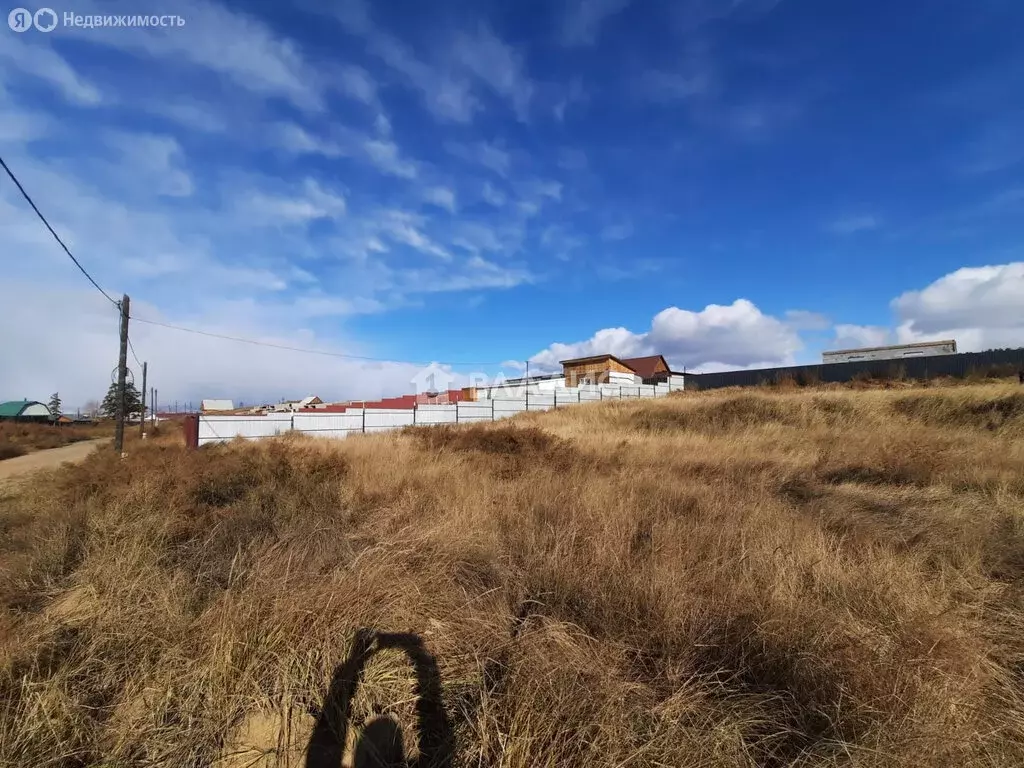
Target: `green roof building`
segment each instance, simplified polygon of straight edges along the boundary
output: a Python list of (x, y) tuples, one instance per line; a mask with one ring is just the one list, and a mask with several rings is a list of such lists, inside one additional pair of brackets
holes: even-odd
[(47, 422), (52, 421), (52, 415), (46, 404), (36, 401), (23, 400), (19, 401), (11, 401), (0, 403), (0, 420), (32, 421)]

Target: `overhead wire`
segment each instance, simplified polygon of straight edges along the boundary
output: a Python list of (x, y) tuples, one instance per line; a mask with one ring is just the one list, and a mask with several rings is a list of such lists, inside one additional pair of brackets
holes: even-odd
[(127, 339), (129, 348), (134, 359), (137, 364), (141, 367), (143, 364), (139, 359), (134, 349), (130, 336), (128, 336)]
[[(164, 323), (132, 316), (135, 321), (179, 331), (241, 343), (302, 353), (369, 362), (423, 365), (429, 365), (438, 361), (399, 361), (298, 347), (216, 333)], [(75, 265), (96, 289), (115, 307), (120, 308), (121, 303), (110, 296), (97, 282), (73, 254), (50, 224), (6, 162), (0, 156), (0, 165), (14, 183), (18, 190), (59, 245)], [(486, 362), (449, 362), (444, 364), (452, 366), (484, 366), (501, 365), (493, 360)], [(133, 357), (138, 365), (142, 366), (129, 337), (128, 344)]]
[(111, 297), (95, 280), (72, 253), (50, 224), (1, 156), (0, 165), (11, 179), (25, 199), (67, 255), (83, 274), (102, 295), (116, 307), (120, 307), (120, 303)]
[(422, 365), (429, 365), (433, 363), (464, 367), (469, 366), (482, 366), (501, 365), (495, 361), (481, 362), (456, 362), (396, 360), (363, 356), (292, 346), (200, 330), (161, 322), (139, 317), (133, 315), (129, 319), (139, 322), (169, 329), (213, 338), (295, 352), (345, 359), (369, 362)]

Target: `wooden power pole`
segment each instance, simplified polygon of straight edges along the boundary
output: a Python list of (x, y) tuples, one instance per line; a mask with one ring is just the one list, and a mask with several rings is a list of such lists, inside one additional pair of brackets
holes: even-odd
[(121, 313), (120, 318), (120, 345), (118, 371), (116, 425), (114, 446), (117, 453), (122, 455), (124, 443), (124, 431), (126, 404), (125, 390), (126, 388), (129, 310), (130, 300), (126, 293), (122, 298), (120, 306)]
[[(143, 362), (142, 370), (143, 376), (142, 380), (141, 399), (140, 430), (139, 429), (140, 439), (145, 439), (145, 427), (146, 421), (145, 417), (146, 407), (147, 379), (147, 374), (148, 362)], [(149, 406), (152, 408), (152, 401)]]

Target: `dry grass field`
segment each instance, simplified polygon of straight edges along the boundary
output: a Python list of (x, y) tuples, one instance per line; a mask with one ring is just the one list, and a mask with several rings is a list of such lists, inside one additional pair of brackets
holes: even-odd
[(62, 426), (55, 426), (47, 424), (16, 422), (0, 422), (0, 460), (20, 456), (38, 450), (45, 450), (113, 434), (113, 424)]
[[(299, 766), (334, 667), (347, 658), (357, 627), (418, 634), (436, 658), (456, 746), (454, 765), (540, 768), (659, 766), (1024, 766), (1024, 387), (999, 383), (951, 388), (716, 392), (581, 406), (485, 426), (425, 429), (332, 442), (293, 438), (210, 447), (191, 453), (163, 439), (136, 444), (122, 462), (109, 449), (0, 498), (0, 760), (11, 766)], [(382, 711), (398, 716), (414, 753), (414, 673), (397, 649), (372, 656), (352, 704), (354, 723)]]

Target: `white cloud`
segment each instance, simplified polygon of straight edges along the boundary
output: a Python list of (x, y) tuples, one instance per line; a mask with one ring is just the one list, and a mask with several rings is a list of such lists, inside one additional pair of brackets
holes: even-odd
[(643, 74), (640, 83), (640, 87), (652, 101), (666, 103), (684, 100), (707, 93), (712, 85), (710, 74), (705, 71), (681, 72), (672, 72), (652, 70)]
[(167, 102), (157, 101), (142, 107), (148, 112), (168, 119), (184, 127), (208, 133), (224, 133), (227, 129), (227, 124), (221, 116), (215, 113), (210, 105), (202, 105), (197, 102), (180, 101), (176, 102)]
[(508, 176), (511, 160), (509, 153), (502, 148), (492, 143), (482, 141), (473, 144), (450, 142), (444, 146), (450, 154), (465, 161), (478, 164), (504, 178)]
[(563, 20), (561, 34), (563, 44), (569, 46), (588, 46), (596, 43), (603, 21), (623, 11), (629, 4), (631, 0), (569, 0)]
[(560, 151), (558, 162), (558, 166), (562, 169), (568, 171), (583, 171), (587, 169), (589, 164), (586, 153), (582, 149), (567, 148)]
[(584, 242), (582, 238), (567, 231), (564, 227), (557, 225), (550, 225), (541, 232), (540, 242), (541, 246), (552, 253), (559, 260), (566, 261), (570, 259), (573, 252), (583, 246)]
[[(421, 366), (401, 363), (378, 363), (299, 353), (185, 333), (135, 321), (131, 323), (131, 338), (140, 357), (148, 362), (150, 379), (159, 389), (162, 408), (215, 396), (253, 403), (315, 393), (326, 399), (373, 398), (412, 392), (410, 382)], [(6, 307), (0, 322), (3, 337), (0, 346), (4, 359), (17, 359), (19, 365), (0, 368), (0, 394), (45, 400), (52, 391), (59, 391), (68, 410), (105, 395), (116, 360), (117, 314), (98, 293), (50, 286), (47, 294), (62, 307), (61, 317), (39, 310), (38, 302), (25, 299), (38, 291), (29, 284), (6, 283), (0, 287), (0, 302)], [(280, 345), (365, 356), (368, 351), (350, 342), (324, 338), (302, 326), (301, 304), (285, 305), (270, 313), (249, 304), (233, 304), (230, 317), (166, 316), (145, 302), (132, 300), (133, 314), (152, 320)], [(335, 315), (347, 308), (322, 306), (314, 301), (309, 304), (311, 317), (325, 310)], [(287, 313), (293, 325), (272, 328), (267, 321)], [(72, 328), (67, 326), (68, 317), (76, 319)]]
[(962, 173), (979, 175), (1002, 171), (1020, 165), (1024, 160), (1024, 149), (1019, 138), (1024, 130), (1024, 110), (1009, 111), (998, 120), (987, 124), (976, 138), (968, 144), (958, 162), (958, 166)]
[(48, 115), (38, 112), (20, 111), (7, 108), (0, 97), (0, 105), (4, 105), (5, 113), (4, 118), (0, 125), (0, 143), (11, 143), (19, 145), (45, 137), (52, 129), (54, 122)]
[(803, 345), (795, 330), (779, 319), (762, 313), (753, 303), (745, 299), (738, 299), (730, 305), (722, 306), (712, 304), (697, 312), (671, 307), (659, 312), (653, 319), (649, 330), (637, 333), (621, 327), (598, 330), (590, 339), (573, 343), (557, 343), (531, 357), (531, 361), (548, 368), (557, 368), (558, 360), (607, 353), (623, 357), (663, 354), (674, 369), (708, 369), (729, 366), (775, 365), (791, 363), (794, 355)]
[(523, 57), (511, 47), (496, 37), (491, 29), (483, 24), (479, 24), (474, 34), (458, 34), (451, 54), (459, 65), (489, 87), (493, 92), (509, 101), (518, 119), (522, 122), (526, 122), (534, 87), (523, 70)]
[(487, 25), (479, 23), (473, 31), (459, 31), (449, 39), (440, 41), (432, 53), (434, 58), (429, 61), (419, 56), (411, 47), (375, 26), (371, 19), (369, 6), (360, 0), (349, 0), (328, 11), (310, 5), (311, 10), (330, 13), (352, 34), (362, 37), (370, 53), (404, 77), (406, 83), (421, 94), (428, 111), (441, 120), (462, 123), (470, 122), (483, 105), (473, 91), (474, 82), (484, 86), (508, 102), (519, 120), (526, 121), (534, 88), (524, 71), (523, 58), (516, 50), (497, 37)]
[[(367, 6), (358, 0), (349, 0), (331, 9), (331, 13), (350, 33), (364, 38), (369, 51), (392, 69), (404, 76), (408, 84), (420, 93), (428, 110), (436, 117), (449, 121), (463, 123), (469, 122), (480, 107), (479, 102), (473, 94), (469, 79), (466, 75), (430, 65), (419, 58), (412, 49), (394, 37), (376, 28), (371, 22)], [(316, 7), (317, 11), (323, 12), (322, 8)]]
[(616, 224), (611, 224), (603, 228), (601, 232), (601, 239), (608, 241), (619, 241), (627, 239), (633, 234), (633, 226), (629, 221)]
[(250, 219), (250, 226), (275, 226), (279, 224), (305, 224), (313, 220), (323, 218), (333, 219), (344, 215), (347, 208), (345, 199), (341, 194), (324, 189), (315, 179), (306, 179), (301, 192), (296, 192), (290, 195), (274, 195), (257, 191), (241, 199), (240, 203), (242, 214)]
[(451, 260), (451, 254), (444, 248), (435, 242), (420, 229), (423, 219), (403, 211), (389, 211), (383, 221), (383, 232), (396, 243), (406, 245), (426, 254), (438, 257), (444, 260)]
[(342, 92), (359, 101), (371, 106), (376, 105), (378, 100), (376, 83), (365, 69), (352, 65), (345, 65), (337, 73), (337, 84)]
[[(141, 176), (149, 189), (163, 195), (178, 197), (190, 196), (193, 191), (193, 183), (189, 174), (181, 168), (184, 162), (184, 156), (181, 147), (176, 140), (169, 136), (111, 131), (105, 136), (105, 142), (118, 153), (123, 174), (128, 180), (138, 180)], [(156, 187), (151, 186), (155, 179)]]
[(283, 123), (276, 126), (272, 131), (276, 143), (284, 149), (295, 154), (318, 154), (327, 157), (338, 157), (347, 155), (350, 151), (334, 141), (313, 135), (303, 127), (295, 123)]
[[(121, 51), (165, 60), (175, 65), (190, 65), (211, 71), (254, 93), (285, 98), (302, 109), (319, 110), (323, 108), (323, 82), (316, 67), (307, 62), (293, 41), (278, 36), (259, 20), (217, 4), (200, 0), (177, 0), (174, 11), (188, 21), (182, 29), (138, 28), (125, 35), (122, 29), (62, 27), (61, 34), (74, 35), (83, 43), (107, 46)], [(109, 0), (101, 4), (97, 3), (76, 7), (75, 12), (107, 14), (137, 12), (138, 8), (127, 0)]]
[(351, 157), (363, 161), (385, 174), (405, 179), (415, 179), (419, 173), (419, 166), (415, 161), (405, 157), (397, 144), (388, 138), (373, 138), (345, 128), (337, 128), (334, 136), (327, 138), (315, 135), (296, 123), (282, 123), (272, 130), (274, 142), (283, 149), (294, 154), (318, 154), (328, 158)]
[(1024, 313), (1020, 310), (1024, 303), (1024, 262), (1013, 262), (1007, 264), (962, 268), (944, 276), (919, 291), (908, 291), (891, 302), (899, 322), (897, 334), (900, 343), (947, 338), (955, 338), (960, 349), (967, 351), (996, 347), (1014, 347), (1024, 345)]
[(824, 315), (815, 312), (804, 310), (788, 310), (785, 314), (785, 319), (788, 325), (798, 330), (825, 330), (829, 328), (831, 324), (829, 319)]
[(868, 326), (849, 324), (837, 324), (835, 328), (835, 338), (833, 344), (834, 349), (862, 348), (884, 346), (892, 343), (892, 332), (889, 328), (877, 326)]
[(859, 232), (875, 230), (880, 226), (880, 221), (873, 215), (855, 214), (843, 216), (828, 223), (826, 229), (834, 234), (847, 235), (854, 234)]
[(424, 193), (424, 200), (429, 203), (453, 213), (456, 211), (456, 199), (455, 194), (451, 189), (441, 186), (428, 188)]
[(502, 240), (494, 229), (478, 222), (464, 221), (458, 227), (458, 236), (453, 240), (454, 244), (472, 253), (477, 254), (482, 250), (496, 252), (504, 250)]
[(0, 59), (5, 65), (48, 83), (58, 91), (67, 101), (84, 106), (96, 106), (105, 100), (98, 88), (84, 79), (70, 66), (66, 60), (54, 51), (46, 41), (39, 39), (39, 34), (28, 40), (16, 34), (8, 34), (6, 32), (0, 35)]
[(506, 204), (507, 196), (488, 181), (484, 183), (481, 194), (483, 200), (492, 206), (500, 208)]
[(382, 172), (398, 177), (409, 179), (415, 178), (418, 174), (417, 166), (413, 161), (403, 158), (397, 145), (393, 141), (370, 139), (362, 143), (362, 149), (368, 161)]

